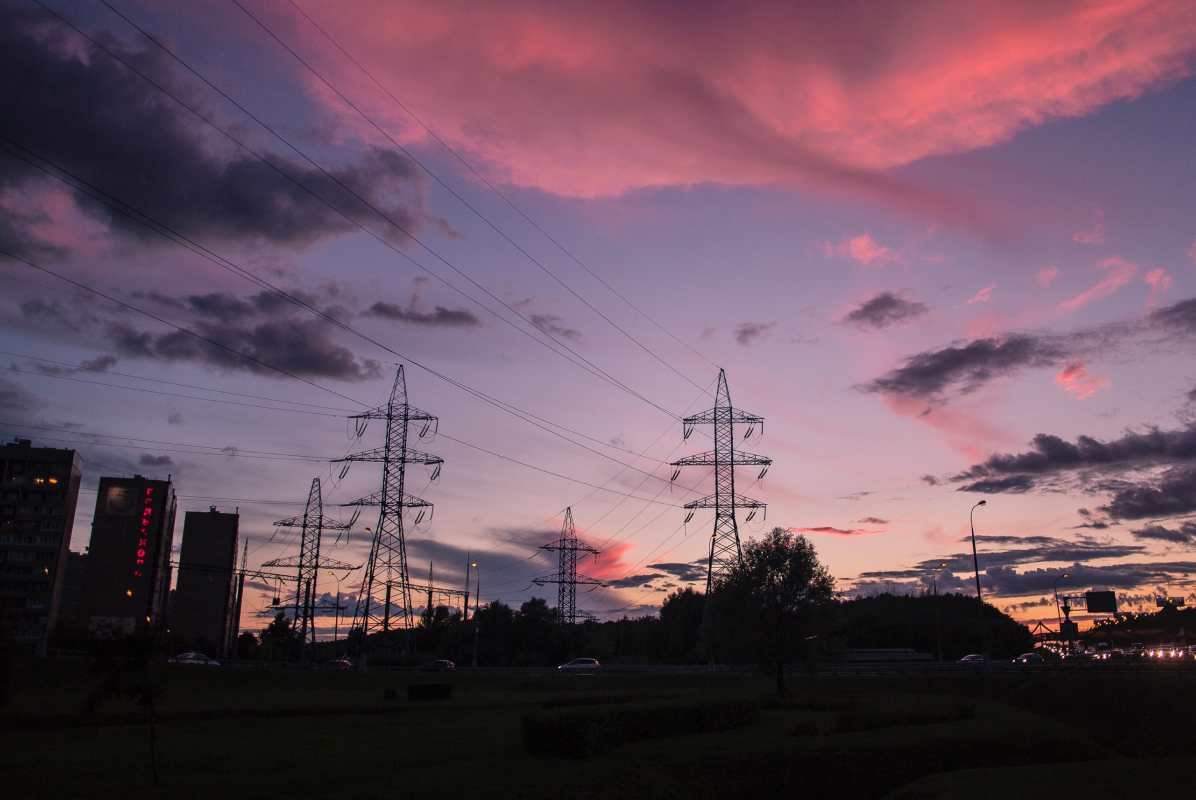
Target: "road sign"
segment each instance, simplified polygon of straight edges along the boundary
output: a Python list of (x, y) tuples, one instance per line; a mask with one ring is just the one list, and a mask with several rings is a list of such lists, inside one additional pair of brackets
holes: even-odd
[(1086, 608), (1089, 613), (1116, 613), (1117, 607), (1116, 594), (1112, 591), (1090, 591), (1085, 594)]

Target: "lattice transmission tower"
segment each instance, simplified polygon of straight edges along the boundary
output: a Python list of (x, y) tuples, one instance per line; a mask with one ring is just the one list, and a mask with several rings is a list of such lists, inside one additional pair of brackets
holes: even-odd
[(576, 605), (576, 588), (578, 584), (602, 586), (601, 581), (577, 573), (578, 553), (587, 553), (597, 555), (599, 551), (583, 543), (578, 539), (570, 507), (566, 509), (560, 539), (539, 548), (543, 550), (559, 554), (557, 578), (537, 578), (533, 582), (538, 585), (553, 583), (558, 584), (558, 599), (557, 610), (559, 620), (565, 624), (575, 624), (579, 616), (589, 618), (588, 612), (578, 612)]
[(383, 447), (350, 455), (338, 462), (373, 462), (382, 464), (382, 485), (379, 491), (346, 505), (379, 506), (379, 518), (375, 529), (351, 628), (361, 633), (359, 648), (364, 649), (369, 633), (381, 633), (380, 648), (393, 647), (393, 631), (414, 628), (414, 619), (404, 531), (404, 513), (406, 509), (418, 509), (415, 525), (433, 508), (431, 503), (405, 493), (406, 464), (419, 463), (432, 466), (431, 480), (438, 478), (443, 459), (409, 448), (409, 428), (413, 423), (422, 425), (417, 437), (435, 436), (438, 418), (409, 405), (403, 367), (399, 365), (389, 402), (385, 405), (354, 416), (359, 438), (370, 419), (386, 420), (386, 439)]
[(763, 432), (763, 418), (732, 408), (724, 369), (720, 369), (714, 409), (683, 419), (683, 438), (688, 439), (697, 424), (711, 424), (714, 429), (714, 450), (675, 461), (671, 465), (678, 468), (673, 476), (674, 480), (684, 466), (714, 466), (715, 493), (684, 505), (690, 512), (686, 519), (692, 518), (694, 509), (712, 508), (716, 511), (708, 559), (707, 593), (709, 593), (713, 580), (724, 575), (740, 557), (741, 552), (736, 513), (738, 509), (752, 509), (748, 519), (752, 518), (758, 509), (766, 509), (766, 504), (737, 494), (735, 490), (735, 466), (762, 466), (758, 479), (764, 476), (772, 462), (769, 458), (735, 449), (735, 425), (747, 426), (743, 439), (750, 437), (757, 424)]
[(353, 570), (353, 566), (331, 559), (320, 559), (321, 536), (324, 530), (348, 530), (353, 523), (343, 523), (325, 517), (322, 512), (321, 480), (317, 477), (312, 482), (304, 514), (275, 522), (276, 527), (301, 528), (299, 555), (276, 559), (263, 563), (263, 567), (297, 568), (297, 576), (294, 629), (299, 635), (291, 637), (286, 659), (306, 660), (308, 644), (309, 636), (314, 649), (316, 600), (318, 596), (318, 574), (321, 569), (336, 570)]

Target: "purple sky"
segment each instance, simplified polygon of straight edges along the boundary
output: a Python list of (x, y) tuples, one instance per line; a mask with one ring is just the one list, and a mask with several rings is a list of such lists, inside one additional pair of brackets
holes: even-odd
[[(740, 524), (744, 536), (778, 524), (808, 533), (843, 589), (920, 588), (945, 560), (939, 588), (969, 590), (968, 511), (975, 502), (985, 591), (1022, 620), (1051, 619), (1050, 587), (1117, 589), (1124, 608), (1152, 607), (1155, 595), (1189, 595), (1196, 526), (1196, 388), (1191, 357), (1196, 319), (1196, 10), (1186, 3), (855, 3), (827, 10), (790, 3), (675, 5), (526, 3), (440, 7), (349, 2), (334, 13), (306, 0), (222, 0), (174, 9), (121, 0), (75, 2), (0, 2), (6, 113), (0, 133), (0, 313), (6, 371), (0, 378), (0, 432), (81, 450), (86, 485), (72, 547), (85, 547), (100, 474), (174, 475), (183, 509), (240, 508), (254, 564), (292, 552), (270, 523), (300, 511), (312, 477), (323, 476), (328, 510), (377, 489), (379, 469), (359, 463), (342, 480), (327, 460), (382, 444), (377, 423), (356, 442), (344, 415), (385, 400), (397, 363), (406, 363), (411, 403), (440, 417), (439, 438), (419, 446), (446, 459), (437, 484), (413, 466), (411, 485), (437, 509), (409, 535), (412, 573), (460, 586), (468, 548), (480, 565), (483, 600), (552, 595), (530, 581), (555, 571), (554, 557), (535, 548), (555, 538), (568, 505), (585, 540), (604, 552), (583, 571), (611, 583), (578, 599), (600, 617), (652, 612), (671, 589), (702, 579), (709, 511), (684, 524), (683, 503), (712, 488), (710, 475), (689, 467), (672, 486), (667, 462), (706, 449), (701, 433), (684, 443), (678, 417), (708, 408), (718, 367), (726, 368), (734, 404), (767, 419), (763, 437), (743, 447), (775, 459), (764, 481), (743, 469), (739, 486), (769, 504), (767, 520)], [(366, 516), (333, 556), (353, 564), (364, 560)], [(324, 316), (277, 298), (281, 288)]]

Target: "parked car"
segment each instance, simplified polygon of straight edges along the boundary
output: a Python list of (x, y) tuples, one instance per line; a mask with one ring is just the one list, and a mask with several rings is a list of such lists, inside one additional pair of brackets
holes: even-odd
[(1045, 659), (1040, 654), (1033, 652), (1029, 652), (1018, 656), (1014, 659), (1014, 663), (1030, 664), (1043, 663)]
[(456, 667), (454, 662), (447, 660), (433, 660), (417, 667), (417, 671), (444, 672), (450, 672), (455, 671)]
[(981, 654), (969, 654), (960, 659), (957, 663), (963, 664), (978, 663), (984, 663), (984, 656)]
[(199, 652), (187, 652), (168, 659), (168, 663), (219, 666), (219, 662)]
[(595, 672), (600, 670), (600, 664), (596, 659), (588, 658), (578, 658), (557, 667), (560, 672)]
[(334, 659), (322, 662), (318, 665), (318, 669), (337, 671), (353, 670), (353, 664), (349, 659), (343, 658), (341, 659)]

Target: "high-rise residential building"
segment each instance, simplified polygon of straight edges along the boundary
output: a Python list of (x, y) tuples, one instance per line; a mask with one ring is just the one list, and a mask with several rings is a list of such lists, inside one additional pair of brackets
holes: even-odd
[(82, 471), (82, 459), (74, 450), (32, 446), (31, 440), (19, 440), (0, 446), (0, 607), (0, 622), (22, 650), (44, 654), (47, 634), (57, 622)]
[(171, 480), (155, 480), (136, 475), (131, 478), (101, 477), (80, 598), (80, 618), (94, 631), (131, 632), (139, 622), (161, 623), (165, 621), (171, 577), (170, 559), (177, 504)]
[(220, 513), (213, 505), (208, 512), (186, 512), (178, 568), (178, 574), (170, 618), (170, 628), (174, 636), (189, 646), (207, 648), (207, 655), (216, 656), (225, 650), (232, 597), (233, 577), (238, 541), (239, 514)]

